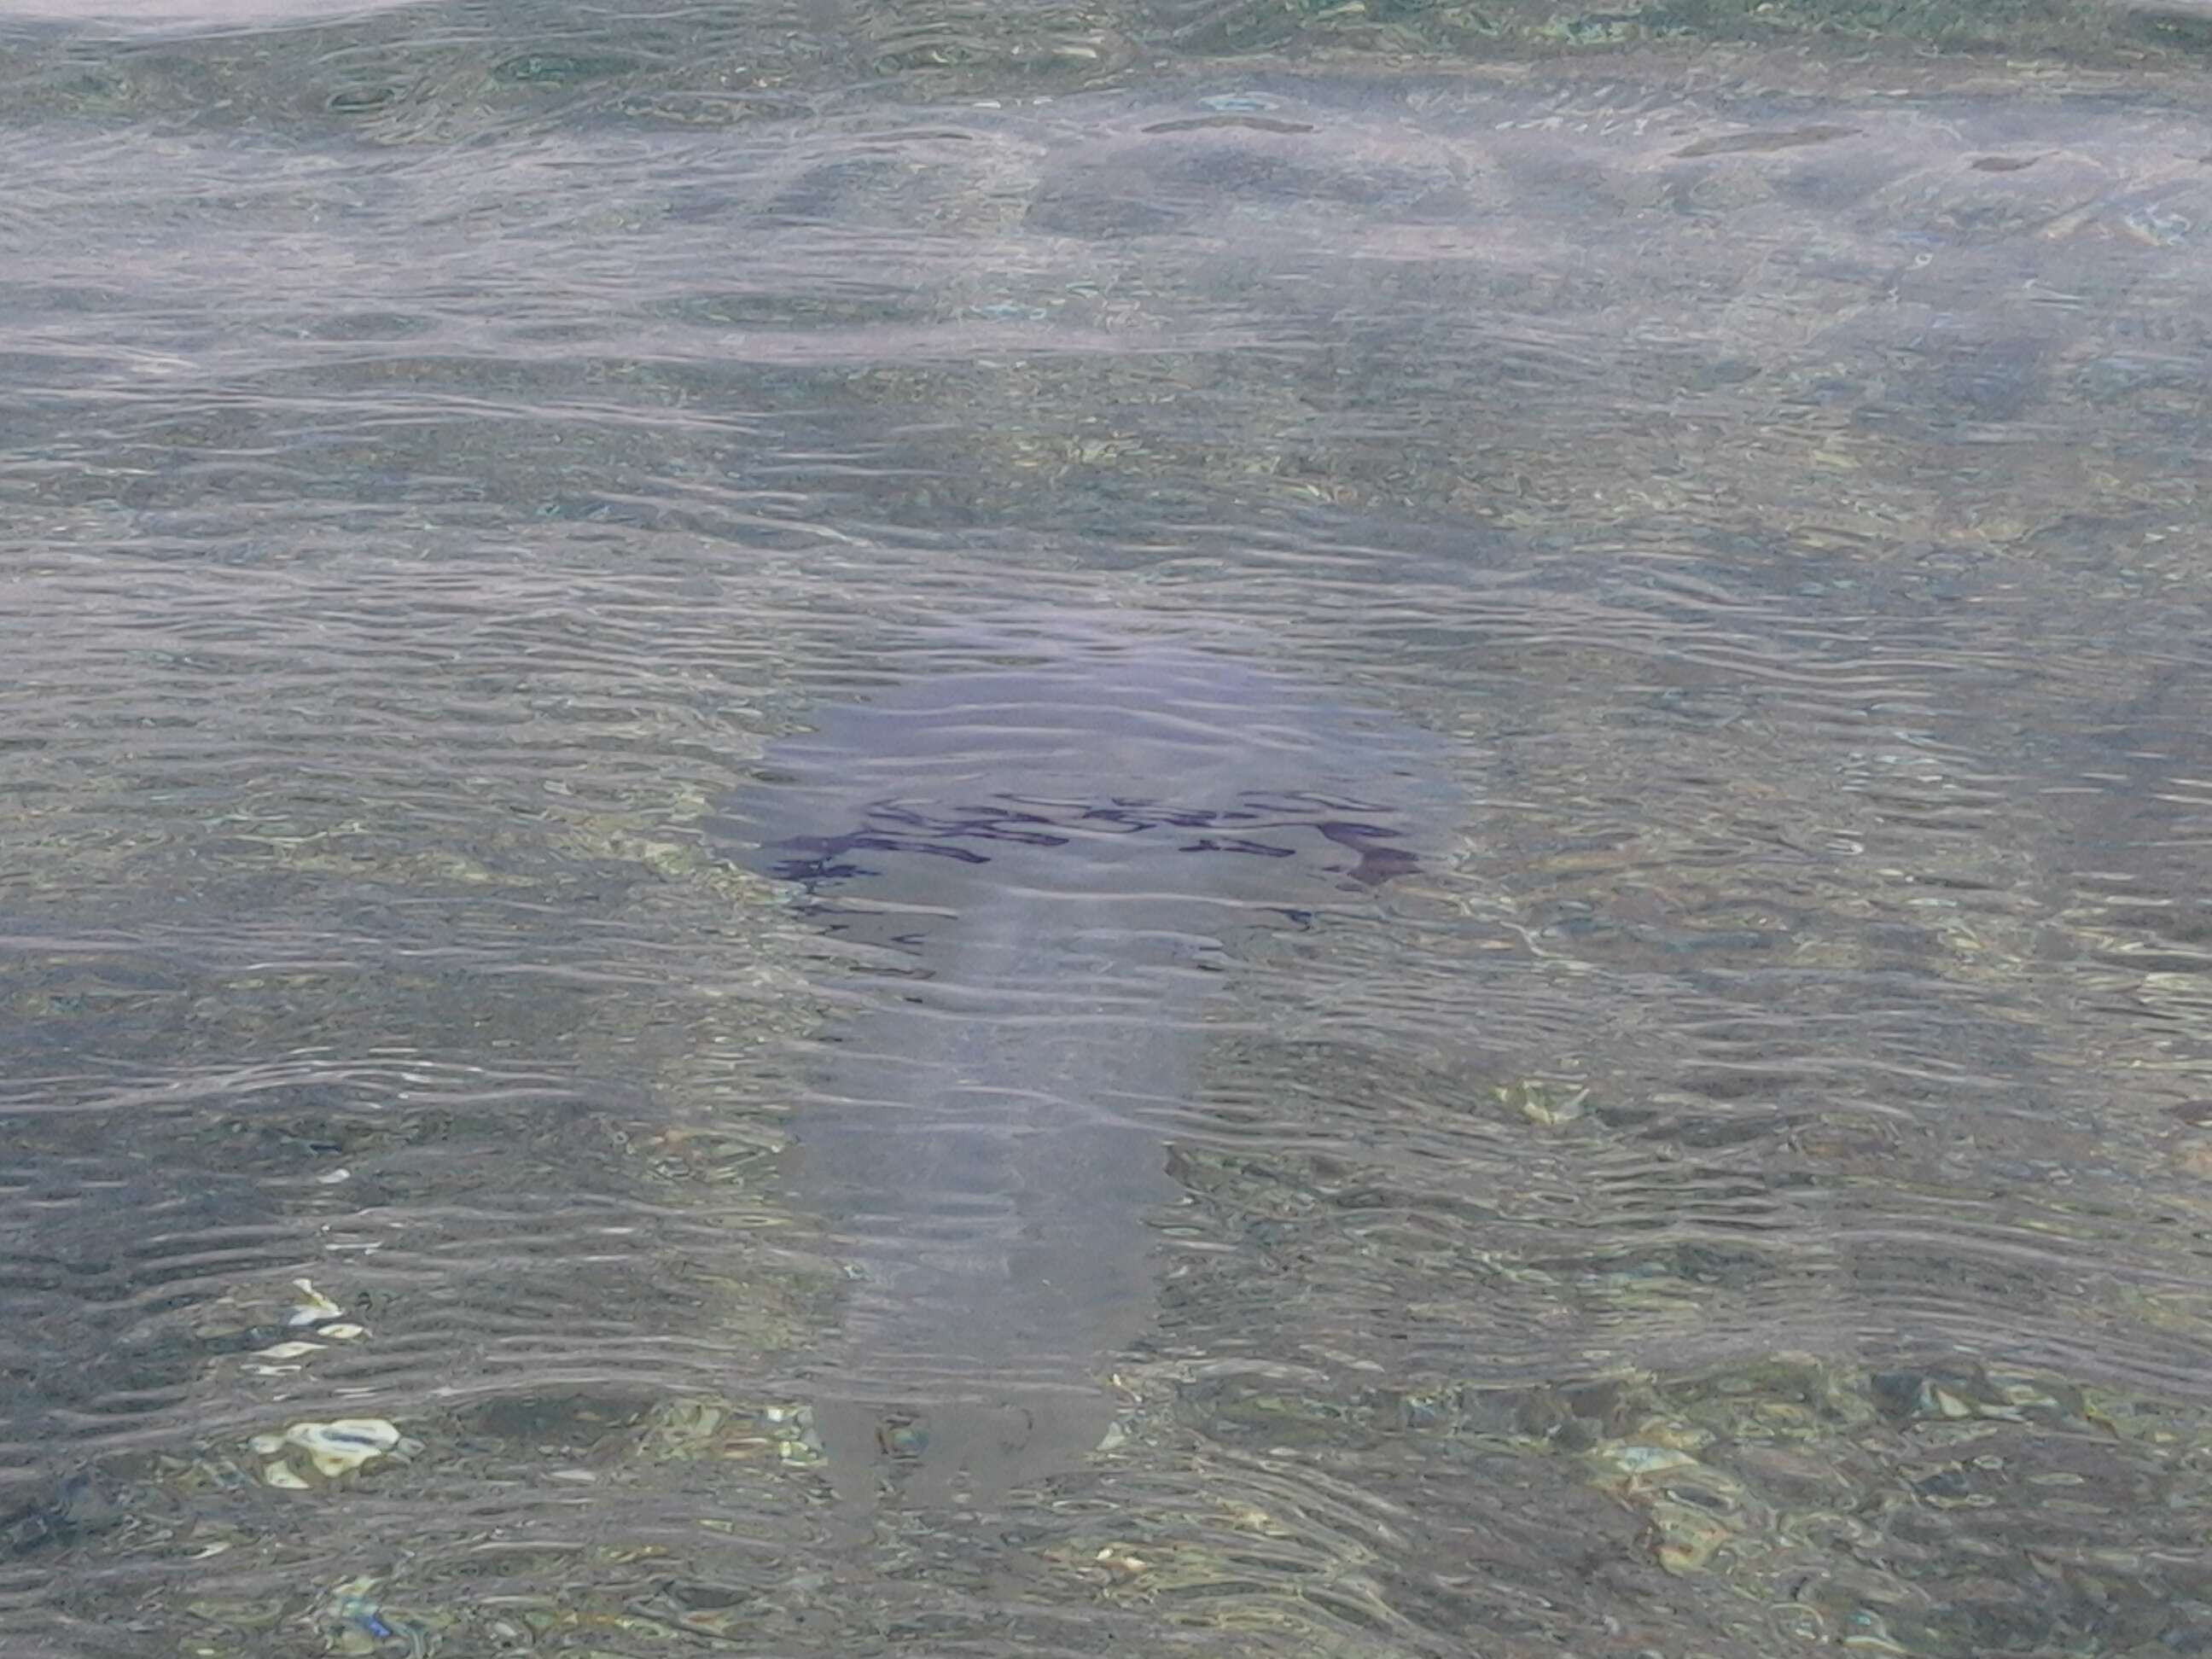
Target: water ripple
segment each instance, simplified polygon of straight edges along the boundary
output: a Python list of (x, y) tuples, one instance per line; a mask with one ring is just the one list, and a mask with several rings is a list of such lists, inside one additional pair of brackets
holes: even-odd
[[(579, 1651), (1363, 1653), (2186, 1651), (2201, 1645), (2212, 927), (2200, 890), (2212, 781), (2200, 562), (2211, 143), (2193, 70), (1887, 55), (1807, 63), (1739, 48), (1595, 51), (1658, 20), (1498, 14), (1475, 62), (1376, 55), (1474, 38), (1457, 12), (805, 4), (619, 16), (437, 4), (336, 16), (8, 22), (0, 42), (10, 405), (0, 413), (0, 1651)], [(1004, 1492), (936, 1499), (927, 1480), (1011, 1431), (986, 1396), (1042, 1381), (1024, 1407), (1093, 1429)], [(842, 812), (764, 853), (765, 799)]]

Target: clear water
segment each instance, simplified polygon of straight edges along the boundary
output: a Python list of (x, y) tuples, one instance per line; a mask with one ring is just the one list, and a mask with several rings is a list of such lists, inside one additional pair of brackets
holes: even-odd
[(2212, 647), (2208, 643), (2212, 135), (2201, 18), (2153, 9), (1152, 4), (301, 8), (41, 3), (0, 20), (0, 1656), (943, 1655), (2184, 1654), (2212, 1649)]

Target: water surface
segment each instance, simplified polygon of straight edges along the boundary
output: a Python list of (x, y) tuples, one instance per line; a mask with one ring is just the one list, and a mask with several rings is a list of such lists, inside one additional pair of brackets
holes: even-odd
[(1704, 15), (912, 4), (621, 15), (441, 3), (270, 23), (9, 21), (2, 35), (0, 651), (0, 1654), (550, 1653), (1398, 1654), (2185, 1653), (2206, 1640), (2208, 1010), (2205, 508), (2212, 126), (2186, 16), (2027, 6), (1968, 19), (1933, 6)]

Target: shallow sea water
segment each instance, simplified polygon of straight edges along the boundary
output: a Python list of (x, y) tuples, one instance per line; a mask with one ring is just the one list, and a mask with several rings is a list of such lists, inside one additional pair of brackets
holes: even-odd
[(804, 3), (614, 13), (543, 3), (346, 9), (10, 2), (0, 38), (0, 1656), (616, 1655), (2158, 1655), (2212, 1650), (2212, 38), (2190, 10), (1894, 8)]

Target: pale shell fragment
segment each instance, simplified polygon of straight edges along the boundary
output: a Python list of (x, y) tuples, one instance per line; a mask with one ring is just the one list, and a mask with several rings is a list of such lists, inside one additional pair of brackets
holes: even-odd
[(286, 1323), (294, 1327), (318, 1324), (343, 1316), (343, 1310), (317, 1291), (309, 1279), (301, 1277), (293, 1282), (302, 1293), (303, 1302), (292, 1310)]
[[(392, 1423), (380, 1419), (343, 1419), (327, 1422), (305, 1421), (290, 1425), (282, 1435), (258, 1434), (247, 1443), (255, 1453), (266, 1455), (293, 1446), (306, 1452), (316, 1470), (327, 1479), (335, 1479), (381, 1456), (396, 1455), (404, 1458), (420, 1449), (419, 1443), (405, 1438)], [(285, 1485), (273, 1472), (283, 1468), (295, 1483), (306, 1484), (280, 1460), (264, 1472), (271, 1485)]]
[(295, 1424), (287, 1432), (287, 1438), (307, 1451), (318, 1471), (333, 1479), (393, 1449), (402, 1438), (395, 1426), (384, 1419), (348, 1419), (325, 1423)]

